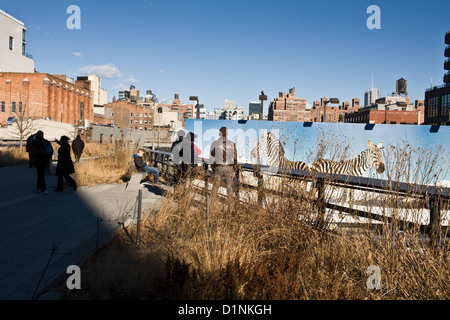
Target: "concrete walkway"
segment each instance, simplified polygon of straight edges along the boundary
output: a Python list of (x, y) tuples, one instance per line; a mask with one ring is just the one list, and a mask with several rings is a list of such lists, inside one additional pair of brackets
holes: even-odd
[[(31, 169), (26, 166), (0, 168), (0, 300), (28, 300), (38, 296), (39, 292), (58, 278), (66, 273), (67, 267), (76, 263), (90, 255), (110, 238), (115, 230), (121, 227), (121, 223), (128, 225), (136, 222), (138, 190), (126, 191), (126, 184), (115, 184), (101, 185), (91, 188), (81, 187), (75, 192), (68, 187), (61, 193), (53, 192), (57, 178), (52, 174), (46, 174), (46, 182), (49, 194), (45, 195), (36, 193), (36, 184), (37, 176), (36, 169)], [(140, 185), (143, 195), (142, 207), (144, 213), (150, 209), (158, 209), (164, 193), (161, 189), (145, 184)], [(43, 277), (43, 271), (48, 266)]]

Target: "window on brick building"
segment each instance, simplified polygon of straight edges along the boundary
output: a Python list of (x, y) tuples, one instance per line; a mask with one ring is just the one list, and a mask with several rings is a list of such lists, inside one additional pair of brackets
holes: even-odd
[(84, 119), (84, 102), (80, 102), (80, 118), (81, 120)]
[(1, 103), (1, 111), (0, 109), (1, 113), (5, 113), (5, 103), (3, 100)]
[(22, 102), (19, 102), (18, 108), (18, 112), (21, 113), (22, 113)]
[(12, 113), (16, 113), (16, 102), (12, 102), (11, 105), (11, 111)]

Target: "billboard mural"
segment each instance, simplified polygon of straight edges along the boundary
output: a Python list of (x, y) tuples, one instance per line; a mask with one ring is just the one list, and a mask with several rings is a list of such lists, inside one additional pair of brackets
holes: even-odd
[[(228, 120), (198, 120), (191, 119), (186, 120), (185, 129), (197, 135), (195, 142), (202, 152), (201, 157), (209, 159), (209, 152), (212, 142), (219, 138), (219, 129), (224, 125), (228, 130), (228, 138), (236, 143), (239, 163), (255, 163), (254, 151), (257, 144), (266, 140), (269, 136), (279, 140), (284, 157), (290, 161), (299, 161), (305, 164), (308, 169), (331, 166), (339, 173), (397, 181), (450, 186), (449, 158), (450, 152), (450, 128), (446, 127), (407, 125), (388, 125), (331, 123), (287, 122)], [(262, 164), (269, 165), (268, 148), (260, 153)]]

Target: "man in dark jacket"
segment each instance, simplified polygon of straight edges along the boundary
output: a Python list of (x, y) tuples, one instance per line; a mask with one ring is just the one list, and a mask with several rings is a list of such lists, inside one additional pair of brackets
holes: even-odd
[(79, 134), (78, 134), (76, 138), (72, 143), (72, 149), (75, 156), (75, 159), (77, 163), (79, 162), (81, 155), (83, 152), (85, 146), (84, 142), (81, 138)]
[(39, 130), (36, 134), (34, 143), (35, 147), (34, 161), (36, 166), (37, 172), (37, 192), (42, 192), (42, 194), (46, 195), (48, 194), (46, 186), (45, 177), (45, 172), (50, 163), (51, 159), (52, 159), (53, 149), (51, 144), (48, 140), (44, 139), (44, 135), (43, 131)]
[(153, 174), (154, 182), (155, 183), (159, 183), (159, 169), (155, 167), (149, 167), (147, 162), (144, 161), (143, 158), (145, 152), (143, 149), (139, 149), (137, 154), (133, 155), (135, 165), (138, 171), (146, 172), (149, 174)]
[(70, 175), (71, 174), (75, 173), (74, 167), (71, 156), (71, 149), (69, 143), (69, 138), (66, 136), (62, 136), (60, 141), (56, 142), (61, 145), (58, 151), (58, 158), (56, 170), (56, 174), (58, 178), (57, 188), (54, 190), (57, 192), (63, 192), (63, 178), (66, 180), (70, 187), (72, 187), (74, 191), (77, 189), (77, 184)]

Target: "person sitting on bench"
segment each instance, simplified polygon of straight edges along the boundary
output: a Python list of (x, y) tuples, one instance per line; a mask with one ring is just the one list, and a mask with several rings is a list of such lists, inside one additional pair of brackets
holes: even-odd
[(139, 149), (137, 154), (133, 155), (135, 165), (137, 170), (142, 172), (146, 172), (149, 174), (153, 174), (154, 182), (154, 183), (158, 183), (159, 181), (159, 169), (155, 167), (150, 167), (148, 166), (148, 162), (143, 161), (143, 156), (145, 152), (143, 149)]

